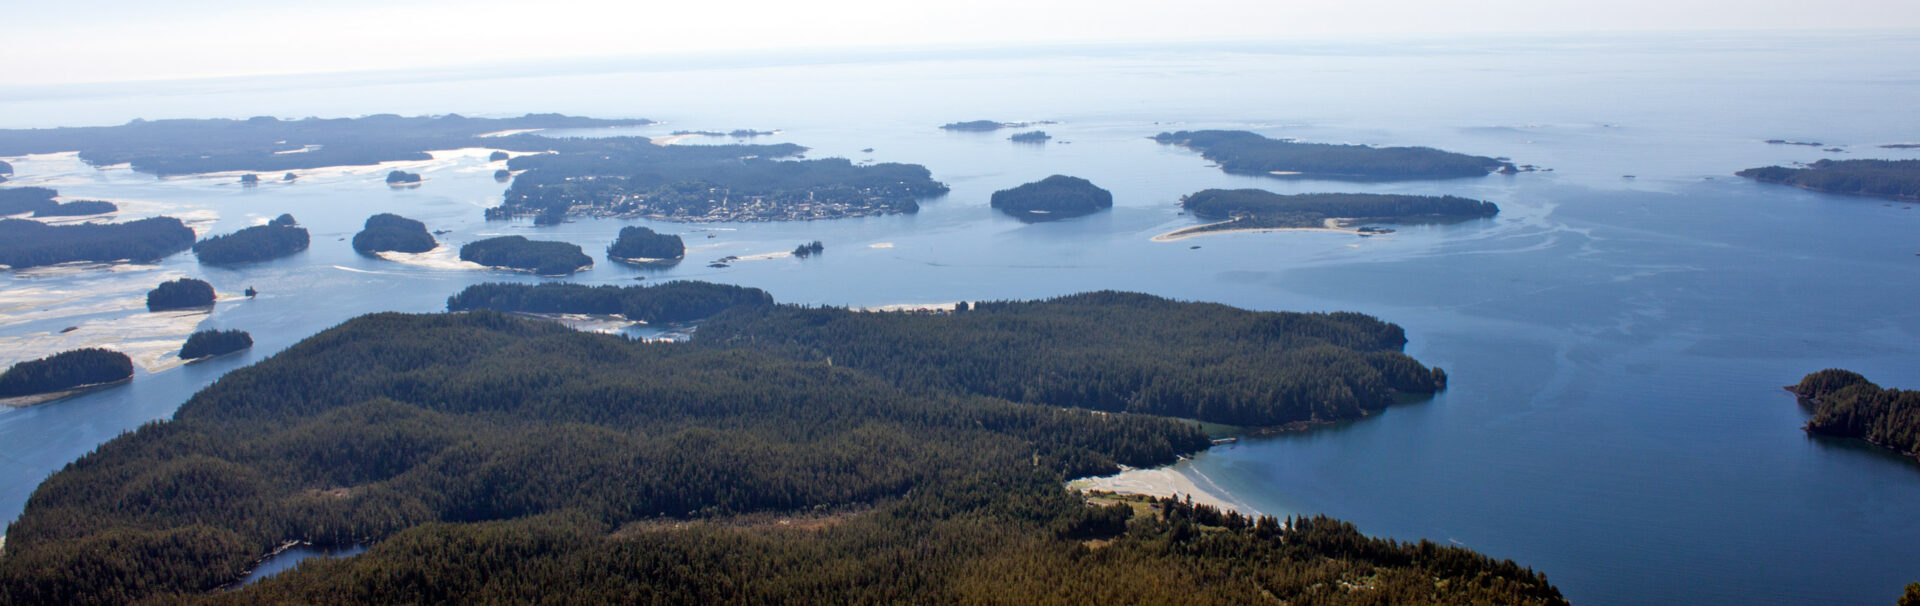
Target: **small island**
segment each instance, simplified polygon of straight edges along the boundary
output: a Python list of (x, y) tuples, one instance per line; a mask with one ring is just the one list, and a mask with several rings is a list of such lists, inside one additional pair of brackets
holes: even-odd
[(1915, 458), (1920, 458), (1920, 391), (1881, 388), (1858, 373), (1839, 369), (1827, 369), (1806, 375), (1801, 382), (1786, 388), (1796, 395), (1802, 404), (1812, 409), (1812, 416), (1804, 429), (1814, 434), (1860, 439), (1891, 451)]
[[(36, 404), (70, 394), (65, 392), (124, 381), (133, 377), (133, 367), (130, 358), (121, 352), (97, 348), (86, 348), (63, 352), (39, 359), (21, 362), (13, 365), (0, 375), (0, 398), (15, 406)], [(31, 398), (31, 396), (53, 396), (42, 398)]]
[(510, 156), (507, 152), (498, 150), (491, 152), (488, 158), (489, 162), (495, 162), (508, 160)]
[(498, 169), (493, 173), (493, 177), (497, 182), (501, 182), (503, 183), (509, 181), (512, 177), (511, 171), (507, 169)]
[(656, 265), (677, 263), (685, 257), (685, 246), (681, 236), (658, 233), (649, 228), (640, 226), (628, 226), (621, 229), (615, 241), (606, 249), (610, 259), (621, 262), (642, 265)]
[(284, 182), (292, 182), (298, 179), (298, 176), (292, 172), (288, 172), (283, 175), (282, 180)]
[(240, 330), (203, 330), (192, 333), (179, 352), (179, 357), (186, 360), (193, 360), (226, 354), (250, 348), (253, 344), (250, 334)]
[(194, 244), (192, 248), (201, 263), (205, 264), (222, 265), (256, 262), (285, 257), (307, 249), (309, 245), (309, 234), (304, 228), (298, 227), (290, 215), (284, 214), (267, 224), (245, 228), (234, 233), (212, 237)]
[(447, 300), (448, 311), (468, 311), (482, 309), (520, 313), (550, 313), (618, 315), (634, 321), (649, 323), (675, 323), (699, 320), (736, 306), (771, 305), (773, 301), (771, 295), (757, 288), (693, 281), (671, 281), (647, 286), (590, 286), (576, 283), (554, 282), (534, 284), (504, 283), (487, 283), (470, 286)]
[(4, 183), (7, 176), (10, 176), (14, 174), (14, 169), (12, 165), (5, 161), (0, 161), (0, 183)]
[(1025, 184), (993, 193), (990, 200), (991, 207), (1026, 221), (1047, 221), (1078, 217), (1111, 208), (1113, 199), (1111, 192), (1096, 186), (1085, 179), (1062, 175), (1053, 175), (1039, 181)]
[(422, 182), (422, 177), (417, 173), (413, 173), (397, 170), (393, 170), (386, 176), (385, 181), (389, 186), (401, 186), (416, 185)]
[(1353, 227), (1356, 223), (1370, 222), (1411, 224), (1456, 222), (1495, 216), (1500, 209), (1493, 203), (1454, 196), (1336, 193), (1282, 195), (1258, 189), (1208, 189), (1183, 197), (1180, 205), (1198, 218), (1219, 222), (1176, 230), (1156, 237), (1154, 241), (1171, 241), (1202, 234), (1241, 231), (1298, 230), (1338, 230), (1365, 236), (1390, 233), (1390, 229), (1367, 226)]
[(1300, 142), (1287, 139), (1272, 139), (1247, 131), (1204, 130), (1161, 133), (1153, 138), (1159, 143), (1184, 147), (1200, 152), (1203, 158), (1215, 162), (1227, 173), (1290, 178), (1371, 181), (1385, 181), (1481, 177), (1511, 168), (1512, 163), (1495, 158), (1462, 154), (1424, 147), (1380, 147)]
[(1018, 143), (1042, 144), (1053, 138), (1044, 131), (1029, 131), (1031, 132), (1018, 133), (1010, 136), (1008, 140)]
[(23, 214), (54, 208), (57, 204), (53, 199), (58, 196), (57, 190), (43, 187), (9, 187), (0, 189), (0, 216)]
[(259, 175), (250, 173), (242, 175), (239, 179), (239, 182), (244, 185), (251, 186), (258, 185), (260, 181)]
[(790, 255), (803, 259), (820, 254), (824, 251), (824, 244), (818, 240), (798, 246)]
[(66, 217), (96, 215), (117, 212), (118, 206), (110, 202), (94, 200), (77, 200), (68, 202), (58, 203), (50, 208), (36, 209), (31, 216), (36, 218), (51, 217)]
[(208, 307), (214, 306), (217, 294), (210, 283), (196, 279), (183, 277), (175, 280), (162, 283), (146, 294), (146, 306), (151, 312)]
[(1021, 122), (1003, 122), (991, 120), (972, 120), (974, 121), (955, 122), (942, 125), (940, 128), (944, 130), (967, 132), (989, 132), (1005, 128), (1010, 129), (1026, 128), (1032, 126), (1057, 124), (1051, 121)]
[(521, 236), (503, 236), (471, 242), (462, 247), (459, 257), (463, 260), (495, 268), (526, 271), (541, 275), (553, 276), (569, 274), (589, 268), (593, 263), (591, 258), (584, 254), (579, 246), (571, 243), (554, 241), (534, 241)]
[(1823, 159), (1800, 168), (1769, 166), (1738, 171), (1736, 175), (1762, 182), (1788, 185), (1825, 193), (1888, 198), (1911, 201), (1920, 200), (1920, 160), (1884, 160), (1878, 159), (1832, 160)]
[(352, 238), (352, 248), (361, 254), (372, 255), (382, 252), (422, 253), (433, 250), (439, 245), (422, 222), (389, 213), (381, 213), (369, 217), (365, 222), (362, 230)]
[(194, 244), (194, 231), (174, 217), (153, 217), (124, 223), (84, 223), (68, 225), (50, 225), (36, 221), (17, 219), (0, 220), (0, 264), (19, 269), (77, 261), (108, 263), (123, 261), (147, 263), (187, 249)]

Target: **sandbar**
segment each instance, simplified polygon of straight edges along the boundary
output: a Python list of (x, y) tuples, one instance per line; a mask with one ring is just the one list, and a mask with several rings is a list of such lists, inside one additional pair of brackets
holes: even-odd
[(1223, 491), (1205, 476), (1178, 469), (1181, 465), (1137, 470), (1124, 467), (1121, 473), (1110, 476), (1080, 478), (1069, 482), (1066, 487), (1082, 492), (1099, 491), (1134, 495), (1191, 497), (1193, 501), (1228, 510), (1234, 510), (1246, 515), (1262, 515), (1259, 511), (1225, 496)]
[(1284, 232), (1323, 232), (1360, 234), (1358, 229), (1345, 226), (1345, 222), (1354, 220), (1346, 218), (1327, 218), (1322, 227), (1254, 227), (1230, 229), (1219, 229), (1214, 227), (1232, 222), (1231, 221), (1207, 224), (1179, 229), (1154, 236), (1150, 241), (1159, 242), (1170, 242), (1195, 237), (1218, 234), (1235, 233)]

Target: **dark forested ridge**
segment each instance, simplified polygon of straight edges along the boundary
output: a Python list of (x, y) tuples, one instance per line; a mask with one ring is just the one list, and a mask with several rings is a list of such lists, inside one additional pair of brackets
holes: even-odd
[(49, 225), (36, 221), (17, 219), (0, 219), (0, 263), (16, 269), (76, 261), (109, 262), (124, 260), (150, 262), (191, 247), (194, 243), (194, 231), (174, 217), (154, 217), (124, 223), (98, 224)]
[(58, 205), (53, 199), (58, 196), (57, 190), (41, 187), (0, 187), (0, 216), (20, 214), (40, 211), (54, 208)]
[[(15, 603), (103, 604), (166, 597), (183, 602), (918, 603), (986, 602), (1077, 603), (1097, 597), (1119, 603), (1241, 602), (1276, 599), (1319, 603), (1563, 603), (1556, 590), (1532, 570), (1453, 547), (1373, 540), (1334, 520), (1249, 518), (1173, 501), (1092, 507), (1059, 486), (1066, 478), (1166, 462), (1209, 443), (1191, 423), (1134, 415), (1101, 414), (937, 390), (905, 389), (863, 370), (754, 350), (751, 344), (644, 343), (481, 311), (430, 315), (374, 314), (322, 332), (256, 365), (231, 372), (186, 402), (174, 416), (109, 442), (40, 485), (7, 533), (7, 556), (0, 559), (0, 594)], [(207, 592), (238, 577), (251, 561), (289, 539), (328, 545), (372, 543), (367, 554), (315, 562), (232, 593)], [(1395, 338), (1361, 330), (1342, 338), (1377, 343)]]
[(1895, 198), (1905, 200), (1920, 200), (1920, 160), (1829, 160), (1823, 159), (1801, 168), (1770, 166), (1739, 171), (1736, 175), (1763, 182), (1784, 184), (1827, 193)]
[(244, 228), (234, 233), (211, 237), (194, 244), (192, 248), (201, 263), (210, 264), (235, 264), (269, 260), (290, 255), (307, 249), (309, 245), (309, 235), (306, 229), (297, 226), (289, 215), (284, 215), (269, 224)]
[(823, 219), (916, 212), (919, 200), (946, 194), (949, 189), (920, 165), (889, 163), (857, 165), (846, 159), (780, 160), (806, 151), (798, 145), (689, 145), (657, 146), (642, 138), (611, 138), (576, 143), (577, 150), (521, 156), (509, 160), (509, 167), (518, 172), (502, 206), (487, 211), (490, 218), (578, 214), (676, 221), (758, 221)]
[(160, 311), (211, 306), (215, 303), (217, 295), (210, 283), (196, 279), (184, 277), (162, 283), (146, 294), (146, 306), (151, 311)]
[(118, 210), (118, 206), (110, 202), (95, 200), (78, 200), (56, 204), (52, 207), (33, 210), (32, 217), (58, 217), (96, 215), (114, 212)]
[(1881, 388), (1857, 373), (1838, 369), (1827, 369), (1807, 375), (1799, 384), (1787, 387), (1805, 403), (1813, 407), (1813, 415), (1805, 428), (1811, 433), (1862, 439), (1882, 447), (1913, 457), (1920, 458), (1920, 391)]
[(535, 284), (491, 283), (472, 285), (448, 299), (449, 311), (484, 309), (512, 312), (603, 314), (619, 314), (631, 320), (653, 323), (694, 321), (711, 316), (730, 307), (749, 305), (769, 305), (773, 303), (771, 295), (757, 288), (693, 281), (672, 281), (648, 286), (590, 286), (574, 283), (545, 283)]
[(1499, 209), (1494, 203), (1453, 196), (1430, 196), (1389, 194), (1327, 193), (1283, 195), (1256, 189), (1208, 189), (1182, 197), (1181, 206), (1201, 219), (1216, 220), (1240, 219), (1253, 227), (1318, 227), (1329, 217), (1393, 223), (1418, 223), (1455, 221), (1496, 216)]
[(201, 330), (191, 334), (179, 352), (179, 357), (183, 359), (192, 359), (220, 355), (250, 348), (253, 342), (249, 333), (239, 330)]
[(564, 275), (592, 266), (592, 259), (586, 255), (578, 245), (559, 241), (534, 241), (521, 236), (502, 236), (472, 242), (463, 246), (459, 256), (463, 260), (491, 267), (528, 271), (541, 275)]
[(1356, 418), (1387, 407), (1398, 393), (1427, 394), (1444, 387), (1444, 372), (1424, 366), (1399, 351), (1406, 341), (1401, 327), (1356, 313), (1309, 314), (1247, 311), (1216, 304), (1186, 303), (1133, 293), (1098, 292), (1033, 302), (984, 302), (953, 314), (929, 315), (854, 312), (837, 308), (738, 307), (708, 319), (694, 335), (695, 342), (717, 346), (741, 345), (873, 372), (911, 390), (960, 392), (1054, 406), (1182, 417), (1245, 426), (1275, 426)]
[(685, 244), (679, 235), (655, 233), (651, 228), (639, 226), (626, 226), (621, 229), (616, 239), (607, 250), (609, 257), (617, 261), (641, 263), (676, 260), (685, 258)]
[(44, 358), (16, 363), (0, 374), (0, 399), (60, 391), (82, 386), (113, 382), (128, 379), (134, 374), (130, 358), (123, 353), (105, 349), (87, 348), (58, 353)]
[(433, 250), (439, 245), (422, 222), (389, 213), (381, 213), (369, 217), (363, 225), (363, 230), (355, 234), (351, 243), (354, 250), (363, 254), (373, 254), (386, 251), (420, 253)]
[(573, 128), (649, 124), (649, 120), (605, 120), (544, 114), (501, 119), (468, 118), (458, 115), (411, 117), (384, 114), (357, 118), (282, 120), (267, 116), (240, 120), (136, 120), (120, 126), (0, 130), (0, 156), (77, 151), (82, 159), (95, 167), (129, 162), (134, 170), (163, 176), (231, 171), (275, 172), (332, 166), (371, 165), (389, 161), (430, 159), (427, 151), (479, 147), (531, 152), (554, 149), (565, 141), (531, 135), (478, 137), (493, 132), (524, 129)]
[(1162, 133), (1154, 138), (1160, 143), (1178, 145), (1197, 151), (1228, 173), (1300, 178), (1378, 181), (1479, 177), (1512, 167), (1511, 163), (1490, 157), (1474, 156), (1424, 147), (1383, 147), (1299, 142), (1269, 138), (1247, 131), (1206, 130)]
[(1030, 221), (1054, 220), (1081, 216), (1112, 208), (1112, 193), (1095, 185), (1085, 179), (1062, 175), (1053, 175), (1041, 180), (994, 192), (990, 198), (990, 206), (1015, 217)]

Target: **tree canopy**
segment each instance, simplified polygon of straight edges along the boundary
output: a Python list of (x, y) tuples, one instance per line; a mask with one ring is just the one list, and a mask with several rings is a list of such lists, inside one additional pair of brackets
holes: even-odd
[(1425, 147), (1381, 147), (1300, 142), (1282, 139), (1272, 139), (1247, 131), (1204, 130), (1161, 133), (1154, 138), (1160, 143), (1182, 146), (1197, 151), (1229, 173), (1280, 177), (1380, 181), (1481, 177), (1512, 165), (1495, 158), (1456, 153)]
[(67, 225), (49, 225), (36, 221), (17, 219), (0, 219), (0, 263), (17, 269), (76, 261), (111, 262), (126, 260), (136, 262), (152, 262), (174, 253), (186, 250), (194, 244), (194, 231), (174, 217), (153, 217), (122, 223), (86, 223)]

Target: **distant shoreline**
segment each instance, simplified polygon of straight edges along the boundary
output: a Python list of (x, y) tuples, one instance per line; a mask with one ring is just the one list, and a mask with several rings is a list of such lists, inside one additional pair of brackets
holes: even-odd
[(1255, 227), (1222, 229), (1217, 226), (1231, 224), (1232, 220), (1187, 227), (1152, 236), (1151, 241), (1158, 242), (1171, 242), (1190, 238), (1216, 234), (1237, 233), (1282, 232), (1324, 232), (1360, 234), (1359, 229), (1346, 226), (1346, 222), (1354, 220), (1349, 218), (1327, 218), (1322, 227)]

